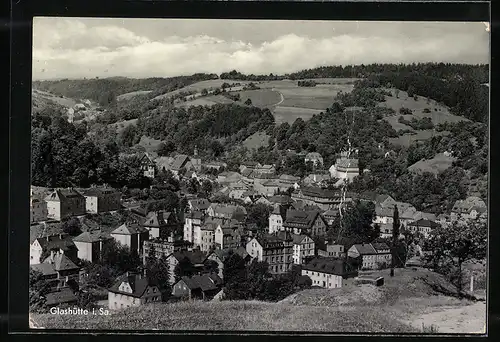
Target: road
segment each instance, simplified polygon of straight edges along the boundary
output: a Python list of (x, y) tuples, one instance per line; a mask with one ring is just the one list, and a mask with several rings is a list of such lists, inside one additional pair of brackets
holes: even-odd
[(285, 99), (284, 98), (283, 94), (274, 88), (271, 89), (271, 90), (276, 92), (280, 95), (281, 99), (278, 103), (277, 103), (272, 106), (278, 106), (282, 103), (283, 103)]

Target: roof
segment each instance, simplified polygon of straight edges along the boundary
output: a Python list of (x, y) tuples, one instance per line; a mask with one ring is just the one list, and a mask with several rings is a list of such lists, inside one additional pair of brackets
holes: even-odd
[(271, 187), (279, 187), (279, 184), (277, 180), (272, 179), (267, 181), (263, 183), (262, 182), (262, 186)]
[(155, 162), (158, 169), (161, 170), (164, 168), (166, 170), (170, 169), (170, 165), (172, 164), (173, 160), (173, 158), (169, 157), (165, 157), (163, 156), (156, 159)]
[(381, 251), (390, 250), (390, 247), (385, 243), (372, 243), (373, 248), (378, 252)]
[(214, 213), (223, 215), (232, 218), (235, 214), (240, 213), (244, 215), (248, 214), (247, 213), (245, 208), (241, 206), (233, 205), (212, 204), (210, 206), (214, 211)]
[[(116, 282), (109, 289), (110, 292), (125, 294), (131, 296), (139, 298), (143, 296), (147, 288), (151, 286), (155, 286), (158, 284), (154, 280), (148, 277), (145, 277), (141, 274), (125, 274), (118, 278)], [(119, 290), (120, 285), (124, 282), (129, 284), (132, 290), (132, 293), (124, 292)]]
[(81, 198), (84, 196), (77, 191), (71, 188), (68, 189), (57, 189), (55, 190), (45, 198), (45, 201), (62, 201), (71, 198)]
[(57, 223), (43, 223), (35, 225), (31, 225), (29, 229), (30, 229), (30, 244), (31, 244), (38, 238), (49, 236), (54, 236), (63, 233), (62, 228), (62, 226), (60, 222), (55, 222)]
[(335, 258), (316, 258), (301, 267), (304, 270), (308, 270), (322, 273), (338, 275), (339, 276), (343, 276), (347, 275), (351, 273), (356, 273), (351, 267), (350, 265), (343, 260)]
[(305, 196), (315, 197), (322, 198), (327, 198), (329, 199), (338, 197), (341, 193), (339, 191), (324, 189), (317, 187), (301, 187), (300, 192)]
[(74, 238), (73, 239), (74, 242), (85, 242), (90, 243), (107, 240), (111, 239), (111, 238), (108, 233), (103, 232), (100, 230), (90, 230), (92, 231), (87, 231), (82, 233)]
[(424, 219), (419, 219), (419, 220), (412, 222), (408, 223), (408, 226), (425, 227), (434, 228), (432, 229), (437, 228), (441, 226), (437, 223), (433, 221)]
[(170, 168), (177, 171), (181, 169), (189, 159), (188, 155), (180, 154), (175, 156), (170, 166)]
[(296, 226), (301, 227), (311, 228), (319, 215), (319, 211), (307, 211), (295, 210), (291, 209), (286, 212), (286, 218), (284, 224), (286, 226)]
[(279, 177), (279, 180), (283, 181), (296, 182), (300, 181), (300, 177), (291, 175), (283, 174)]
[(292, 198), (290, 196), (282, 195), (273, 195), (275, 196), (271, 196), (268, 198), (269, 202), (274, 203), (285, 204), (289, 204), (293, 202)]
[(203, 219), (204, 215), (203, 212), (197, 211), (193, 211), (189, 213), (184, 217), (192, 219), (196, 219), (200, 220)]
[(57, 273), (52, 264), (46, 263), (39, 263), (41, 264), (36, 264), (30, 265), (33, 270), (40, 272), (45, 276), (48, 276), (57, 275)]
[(366, 255), (377, 254), (377, 253), (376, 249), (371, 245), (373, 244), (355, 244), (353, 245), (361, 255)]
[(144, 226), (151, 227), (159, 227), (169, 225), (169, 219), (175, 219), (175, 214), (174, 216), (171, 212), (167, 212), (163, 210), (158, 211), (149, 213), (147, 218), (145, 222), (144, 221)]
[(237, 249), (232, 248), (218, 249), (213, 252), (215, 254), (219, 257), (220, 260), (224, 261), (230, 254), (232, 252), (239, 255), (244, 259), (248, 257), (249, 255), (246, 250), (245, 248), (240, 246), (241, 247), (235, 248)]
[(60, 249), (64, 251), (74, 248), (76, 248), (70, 236), (61, 234), (62, 235), (55, 235), (38, 238), (36, 240), (41, 246), (43, 250), (49, 250)]
[(339, 158), (336, 160), (335, 167), (338, 168), (358, 168), (359, 166), (359, 160), (354, 158)]
[(255, 238), (263, 248), (282, 247), (284, 244), (286, 240), (291, 241), (293, 241), (292, 234), (288, 233), (290, 232), (284, 232), (282, 231), (277, 234), (266, 234), (259, 236)]
[(62, 254), (55, 254), (53, 262), (54, 268), (56, 271), (60, 271), (75, 270), (80, 268), (71, 261), (66, 255)]
[(46, 294), (45, 299), (46, 297), (46, 305), (53, 306), (51, 305), (56, 305), (66, 303), (70, 303), (78, 301), (78, 298), (76, 294), (69, 288), (64, 288), (59, 291), (53, 292)]
[(241, 162), (240, 166), (253, 167), (261, 166), (260, 165), (260, 163), (253, 161), (243, 161), (245, 162)]
[(389, 199), (390, 200), (395, 202), (393, 198), (390, 196), (386, 194), (380, 194), (382, 195), (377, 195), (375, 199), (376, 203), (380, 204)]
[(321, 214), (325, 217), (335, 217), (339, 216), (339, 211), (337, 210), (328, 210), (322, 213), (324, 214)]
[(304, 239), (308, 238), (308, 236), (303, 234), (292, 234), (292, 236), (294, 244), (298, 244), (302, 243)]
[(186, 258), (193, 264), (202, 264), (206, 257), (204, 253), (197, 249), (196, 249), (192, 251), (178, 251), (171, 254), (175, 258), (179, 261), (180, 261), (185, 258)]
[(83, 195), (86, 196), (91, 197), (89, 196), (96, 197), (102, 197), (110, 195), (120, 194), (121, 196), (121, 193), (115, 189), (106, 187), (102, 187), (96, 188), (98, 187), (94, 188), (91, 188), (83, 191)]
[(306, 154), (305, 159), (323, 159), (320, 153), (316, 152), (311, 152)]
[(143, 227), (136, 223), (125, 223), (120, 226), (111, 232), (111, 234), (118, 235), (131, 235), (136, 234), (147, 231), (147, 229)]
[(217, 290), (222, 283), (222, 279), (216, 274), (212, 273), (213, 274), (194, 275), (191, 277), (187, 277), (185, 276), (180, 279), (192, 290), (196, 289), (200, 289), (204, 292), (206, 291)]
[(194, 209), (195, 210), (205, 210), (209, 208), (211, 203), (207, 200), (209, 199), (201, 198), (197, 198), (199, 199), (193, 199), (188, 201), (188, 202)]

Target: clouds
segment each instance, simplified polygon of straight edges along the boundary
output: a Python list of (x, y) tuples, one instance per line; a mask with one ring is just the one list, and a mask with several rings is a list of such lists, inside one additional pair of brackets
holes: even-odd
[(143, 21), (142, 27), (137, 21), (127, 24), (128, 19), (123, 21), (100, 19), (36, 18), (34, 22), (33, 53), (33, 75), (35, 79), (66, 77), (70, 78), (120, 76), (137, 77), (165, 77), (192, 74), (197, 72), (218, 73), (235, 69), (245, 73), (264, 74), (281, 74), (322, 65), (376, 63), (440, 62), (485, 63), (489, 58), (488, 34), (481, 23), (393, 23), (291, 22), (204, 20), (167, 20)]

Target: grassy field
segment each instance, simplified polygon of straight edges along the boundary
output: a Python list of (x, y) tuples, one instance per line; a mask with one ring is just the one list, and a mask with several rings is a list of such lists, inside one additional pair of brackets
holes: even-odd
[(123, 94), (119, 95), (116, 97), (117, 101), (126, 100), (138, 95), (145, 95), (150, 93), (152, 91), (146, 90), (144, 91), (136, 91)]
[[(452, 292), (454, 288), (438, 274), (422, 269), (397, 269), (395, 277), (389, 277), (388, 270), (364, 273), (384, 276), (385, 284), (379, 288), (371, 285), (351, 286), (335, 289), (310, 289), (295, 294), (278, 303), (269, 303), (254, 301), (230, 301), (159, 303), (113, 312), (108, 316), (61, 316), (46, 314), (33, 314), (32, 318), (39, 326), (47, 328), (106, 329), (215, 330), (220, 331), (269, 331), (332, 332), (345, 332), (364, 333), (373, 332), (400, 333), (404, 332), (415, 333), (434, 331), (445, 332), (449, 331), (465, 333), (478, 332), (484, 327), (486, 311), (481, 311), (480, 303), (448, 297), (435, 290), (434, 286), (440, 286)], [(466, 326), (460, 325), (466, 312), (474, 312), (475, 316), (469, 318), (470, 323)], [(424, 318), (431, 313), (436, 322), (442, 322), (443, 326)]]
[(32, 90), (33, 97), (38, 98), (41, 100), (45, 100), (52, 101), (64, 107), (70, 108), (71, 107), (75, 106), (77, 103), (74, 99), (66, 97), (61, 97), (48, 92), (43, 91), (34, 89), (36, 90)]
[(143, 135), (141, 138), (141, 139), (137, 145), (139, 145), (145, 148), (146, 152), (156, 152), (158, 147), (161, 143), (162, 141), (147, 137)]
[(193, 92), (200, 93), (203, 89), (220, 88), (223, 83), (227, 83), (231, 84), (235, 83), (239, 83), (243, 85), (251, 83), (250, 81), (228, 80), (217, 79), (215, 80), (209, 80), (198, 82), (182, 88), (178, 89), (174, 91), (163, 94), (156, 97), (153, 99), (159, 99), (170, 96), (175, 95), (181, 92)]
[(313, 115), (318, 114), (322, 112), (322, 110), (313, 109), (307, 108), (287, 107), (281, 106), (277, 106), (274, 110), (273, 115), (274, 113), (276, 124), (280, 124), (284, 122), (287, 122), (291, 124), (299, 117), (305, 120), (310, 119)]
[(184, 102), (179, 102), (174, 105), (177, 107), (183, 107), (185, 108), (193, 106), (212, 106), (216, 104), (228, 104), (235, 103), (235, 102), (221, 95), (211, 95), (204, 97), (200, 97)]
[(256, 90), (247, 90), (239, 92), (241, 98), (241, 102), (244, 103), (248, 99), (252, 100), (252, 105), (256, 107), (262, 108), (271, 107), (281, 102), (281, 97), (279, 92), (267, 89), (258, 89)]
[(408, 170), (418, 173), (430, 172), (434, 174), (437, 174), (451, 167), (456, 158), (449, 156), (447, 156), (441, 153), (434, 156), (434, 158), (426, 160), (421, 160), (412, 165), (408, 167)]
[(267, 147), (268, 145), (269, 136), (266, 133), (262, 132), (257, 132), (252, 135), (243, 141), (243, 146), (245, 146), (248, 150), (257, 149), (262, 146)]
[(413, 143), (417, 141), (421, 141), (430, 139), (434, 136), (444, 135), (448, 135), (450, 133), (447, 131), (443, 131), (439, 132), (432, 130), (421, 130), (417, 131), (416, 130), (414, 135), (406, 134), (397, 138), (388, 138), (389, 142), (393, 144), (408, 147)]

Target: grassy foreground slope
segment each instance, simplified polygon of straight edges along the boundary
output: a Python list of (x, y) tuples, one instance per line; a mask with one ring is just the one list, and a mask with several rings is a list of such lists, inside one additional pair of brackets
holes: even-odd
[[(386, 282), (383, 287), (375, 287), (370, 285), (352, 286), (336, 289), (311, 289), (297, 293), (278, 303), (269, 303), (254, 301), (231, 301), (160, 303), (114, 312), (107, 316), (62, 316), (46, 314), (33, 314), (32, 318), (41, 328), (106, 329), (219, 330), (331, 332), (383, 332), (387, 333), (416, 332), (430, 332), (432, 323), (425, 326), (410, 324), (424, 315), (434, 312), (443, 312), (451, 308), (464, 309), (471, 307), (474, 302), (453, 298), (442, 293), (453, 294), (456, 290), (441, 275), (422, 269), (405, 269), (396, 271), (396, 277), (392, 278), (388, 276), (388, 271), (374, 271), (371, 275), (384, 275)], [(482, 329), (480, 316), (477, 330)], [(440, 326), (432, 327), (440, 332)]]

